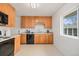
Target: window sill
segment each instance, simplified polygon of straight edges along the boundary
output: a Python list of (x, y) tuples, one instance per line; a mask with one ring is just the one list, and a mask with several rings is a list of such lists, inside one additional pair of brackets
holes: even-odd
[(68, 35), (62, 35), (62, 36), (74, 39), (79, 39), (79, 37), (72, 36)]

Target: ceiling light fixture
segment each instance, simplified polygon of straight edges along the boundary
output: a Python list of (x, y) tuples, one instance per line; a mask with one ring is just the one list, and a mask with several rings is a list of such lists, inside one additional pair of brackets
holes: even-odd
[(32, 8), (38, 8), (39, 6), (39, 4), (37, 3), (29, 3), (28, 6), (30, 6)]

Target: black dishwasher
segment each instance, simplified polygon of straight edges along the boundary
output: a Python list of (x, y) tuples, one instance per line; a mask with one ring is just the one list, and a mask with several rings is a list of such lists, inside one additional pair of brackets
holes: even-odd
[(33, 33), (31, 34), (27, 34), (27, 44), (34, 44), (34, 34)]
[(14, 38), (11, 38), (11, 39), (1, 42), (0, 43), (0, 56), (13, 56), (14, 54)]

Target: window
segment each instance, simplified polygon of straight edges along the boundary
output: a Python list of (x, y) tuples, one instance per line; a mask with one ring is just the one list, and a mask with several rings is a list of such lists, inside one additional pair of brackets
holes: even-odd
[(78, 18), (77, 20), (78, 16), (77, 18), (78, 13), (77, 9), (76, 11), (74, 11), (68, 14), (63, 17), (63, 26), (64, 24), (63, 29), (63, 34), (65, 35), (74, 36), (78, 37), (77, 36), (78, 27), (77, 29), (78, 25), (77, 27), (78, 24)]

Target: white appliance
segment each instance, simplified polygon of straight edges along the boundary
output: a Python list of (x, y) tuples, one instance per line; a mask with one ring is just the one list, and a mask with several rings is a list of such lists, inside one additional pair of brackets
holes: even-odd
[(9, 30), (0, 30), (0, 37), (10, 37), (11, 35), (11, 31)]
[(10, 37), (11, 35), (11, 30), (6, 30), (6, 37)]
[(3, 37), (4, 35), (4, 31), (2, 30), (0, 30), (0, 37)]

